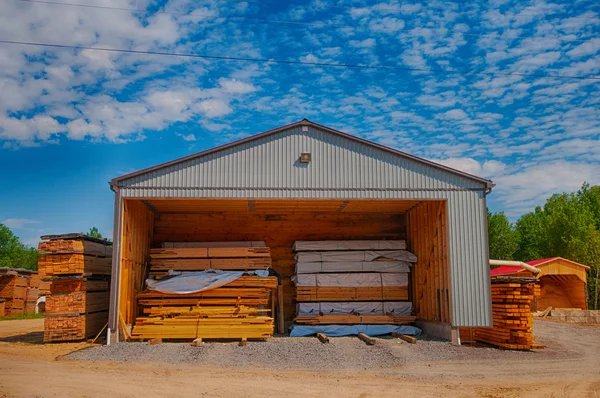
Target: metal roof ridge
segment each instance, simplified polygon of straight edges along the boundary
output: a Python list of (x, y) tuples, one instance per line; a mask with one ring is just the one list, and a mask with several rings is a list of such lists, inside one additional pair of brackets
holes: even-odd
[(492, 188), (496, 185), (490, 180), (470, 174), (429, 160), (395, 149), (363, 138), (322, 125), (305, 118), (298, 121), (256, 134), (228, 143), (179, 158), (117, 177), (112, 179), (109, 184), (114, 187), (118, 185), (118, 182), (127, 179), (197, 158), (251, 141), (271, 135), (299, 126), (311, 125), (324, 131), (344, 137), (348, 139), (386, 151), (439, 169), (471, 179), (485, 184), (487, 188)]

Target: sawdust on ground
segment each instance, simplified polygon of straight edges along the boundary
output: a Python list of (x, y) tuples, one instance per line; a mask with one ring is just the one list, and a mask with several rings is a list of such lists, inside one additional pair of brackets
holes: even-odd
[[(543, 354), (532, 352), (514, 355), (494, 350), (498, 355), (472, 349), (468, 355), (452, 356), (440, 356), (436, 361), (418, 360), (386, 369), (298, 370), (288, 367), (283, 371), (270, 368), (209, 366), (205, 363), (88, 361), (63, 359), (64, 355), (91, 346), (85, 343), (61, 344), (42, 344), (43, 320), (0, 321), (0, 397), (56, 397), (73, 396), (96, 397), (179, 397), (184, 396), (228, 397), (311, 397), (316, 395), (331, 397), (400, 397), (405, 396), (434, 397), (534, 397), (539, 396), (600, 397), (600, 327), (569, 325), (537, 320), (535, 329), (538, 341), (547, 347)], [(401, 350), (410, 350), (417, 347), (406, 344)], [(383, 339), (382, 344), (398, 344)]]

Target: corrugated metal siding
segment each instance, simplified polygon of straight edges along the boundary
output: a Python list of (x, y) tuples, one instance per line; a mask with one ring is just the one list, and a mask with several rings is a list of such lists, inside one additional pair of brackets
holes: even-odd
[[(121, 181), (119, 187), (152, 187), (156, 188), (179, 187), (252, 187), (287, 188), (300, 187), (323, 188), (348, 188), (352, 189), (376, 187), (382, 189), (401, 188), (405, 189), (468, 188), (482, 188), (483, 184), (468, 178), (455, 174), (373, 147), (310, 126), (308, 132), (302, 132), (300, 126), (269, 136), (264, 137), (181, 163)], [(298, 159), (302, 152), (311, 152), (312, 160), (309, 165), (300, 163)], [(155, 198), (166, 194), (163, 190), (156, 190)]]
[[(324, 131), (310, 125), (308, 132), (303, 132), (300, 126), (198, 158), (130, 178), (119, 183), (121, 195), (125, 198), (311, 198), (444, 199), (448, 202), (448, 215), (452, 316), (454, 326), (491, 326), (491, 306), (486, 227), (487, 223), (483, 183)], [(301, 152), (310, 152), (312, 159), (309, 165), (300, 164), (299, 159)]]

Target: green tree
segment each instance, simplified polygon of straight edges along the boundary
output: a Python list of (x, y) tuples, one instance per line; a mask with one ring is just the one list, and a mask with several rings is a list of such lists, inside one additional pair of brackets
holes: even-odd
[(512, 260), (519, 247), (519, 233), (503, 212), (499, 213), (492, 213), (488, 210), (487, 214), (488, 222), (488, 229), (489, 251), (491, 259)]
[(0, 223), (0, 267), (23, 268), (37, 270), (38, 251), (34, 248), (28, 247), (20, 242), (19, 238), (6, 226)]
[(546, 215), (541, 207), (536, 207), (535, 211), (523, 215), (516, 223), (516, 229), (519, 234), (520, 242), (519, 247), (515, 254), (515, 260), (526, 261), (548, 257), (548, 252), (546, 219)]
[(99, 231), (97, 227), (92, 227), (87, 234), (89, 236), (95, 238), (102, 239), (103, 237), (101, 233)]

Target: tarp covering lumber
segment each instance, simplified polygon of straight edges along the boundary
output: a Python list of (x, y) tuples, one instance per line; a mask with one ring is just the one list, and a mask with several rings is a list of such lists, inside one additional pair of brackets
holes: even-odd
[(311, 336), (318, 333), (322, 333), (329, 337), (336, 337), (356, 335), (363, 333), (369, 336), (377, 336), (395, 333), (407, 335), (417, 336), (421, 334), (421, 330), (417, 327), (405, 325), (359, 325), (321, 325), (315, 326), (297, 325), (293, 325), (291, 330), (290, 337), (296, 337)]
[(330, 240), (326, 241), (297, 241), (294, 243), (293, 250), (298, 252), (303, 251), (344, 251), (351, 250), (355, 251), (360, 250), (404, 250), (407, 248), (406, 241), (402, 240)]
[(188, 294), (206, 291), (218, 288), (234, 281), (245, 275), (254, 275), (266, 278), (269, 274), (268, 270), (257, 270), (250, 273), (243, 271), (233, 271), (207, 270), (196, 272), (183, 272), (169, 271), (170, 276), (157, 280), (149, 278), (146, 282), (148, 289), (169, 294)]
[(381, 287), (379, 286), (389, 287), (408, 286), (408, 273), (332, 273), (330, 274), (299, 274), (292, 277), (292, 281), (298, 286), (349, 287)]
[(297, 304), (297, 315), (310, 315), (322, 313), (325, 314), (350, 314), (354, 313), (366, 315), (367, 314), (380, 314), (378, 315), (390, 314), (402, 316), (408, 316), (412, 314), (412, 302), (389, 302), (375, 301), (373, 302), (309, 302)]
[(391, 273), (406, 273), (410, 272), (411, 263), (406, 261), (371, 261), (367, 262), (296, 262), (296, 273), (301, 274), (327, 272), (368, 272)]
[(417, 262), (417, 257), (413, 254), (405, 250), (384, 250), (376, 251), (368, 250), (366, 251), (327, 251), (305, 252), (298, 252), (295, 256), (295, 260), (298, 262), (364, 262), (375, 261), (384, 258), (415, 263)]

